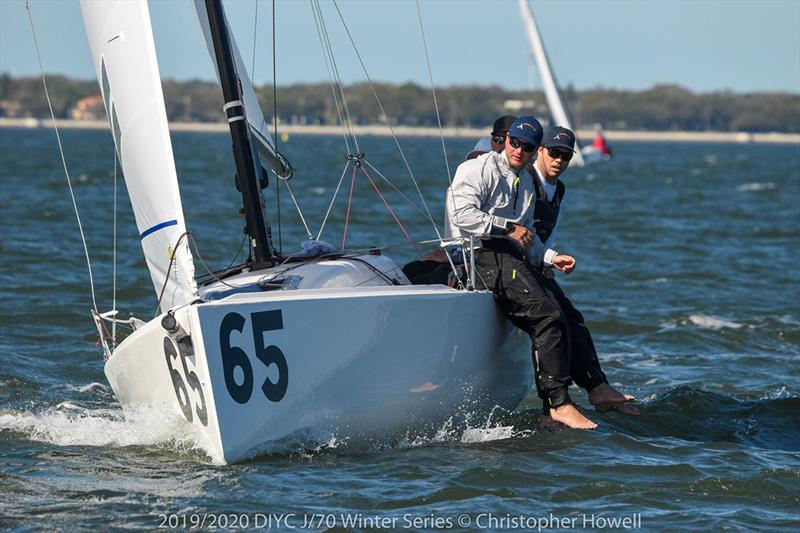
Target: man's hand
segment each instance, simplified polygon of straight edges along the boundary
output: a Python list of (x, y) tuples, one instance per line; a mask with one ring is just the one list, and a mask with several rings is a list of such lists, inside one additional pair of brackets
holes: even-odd
[(553, 259), (553, 266), (562, 272), (568, 274), (575, 268), (576, 264), (576, 260), (571, 256), (564, 254), (557, 254)]
[(513, 224), (513, 229), (506, 235), (515, 240), (521, 244), (523, 248), (526, 248), (532, 244), (533, 235), (531, 231), (525, 227), (517, 224)]

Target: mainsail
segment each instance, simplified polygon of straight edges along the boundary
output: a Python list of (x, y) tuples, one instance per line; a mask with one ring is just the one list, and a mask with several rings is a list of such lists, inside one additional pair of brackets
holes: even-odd
[[(527, 0), (519, 0), (519, 7), (533, 55), (542, 79), (543, 88), (551, 115), (553, 125), (563, 126), (575, 131), (565, 104), (559, 92), (538, 28)], [(579, 166), (584, 166), (584, 162), (580, 148), (576, 141), (575, 153), (570, 163)]]
[[(283, 156), (279, 154), (270, 141), (270, 135), (267, 123), (260, 108), (259, 103), (237, 44), (236, 43), (226, 18), (226, 23), (234, 55), (235, 68), (240, 80), (244, 107), (252, 139), (258, 151), (260, 161), (275, 172), (278, 176), (289, 179), (292, 173), (292, 169), (289, 163)], [(202, 29), (209, 53), (216, 68), (214, 45), (212, 40), (205, 0), (194, 0), (195, 9)]]
[(111, 126), (118, 157), (124, 174), (146, 260), (157, 294), (161, 295), (160, 306), (163, 311), (195, 300), (197, 289), (194, 279), (194, 267), (188, 241), (178, 185), (147, 2), (81, 0), (81, 8), (103, 98)]

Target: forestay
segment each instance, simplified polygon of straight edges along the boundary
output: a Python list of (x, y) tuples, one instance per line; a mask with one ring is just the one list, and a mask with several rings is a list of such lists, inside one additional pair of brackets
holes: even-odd
[[(262, 163), (271, 168), (281, 177), (290, 178), (292, 170), (288, 162), (278, 154), (271, 142), (267, 123), (261, 110), (256, 94), (232, 32), (226, 16), (225, 23), (227, 27), (233, 53), (236, 71), (240, 81), (244, 108), (250, 131)], [(216, 70), (215, 52), (211, 34), (205, 0), (194, 0), (194, 5), (212, 61)], [(219, 71), (217, 75), (219, 80)]]
[[(95, 66), (118, 155), (131, 201), (146, 260), (157, 294), (164, 293), (159, 305), (162, 311), (194, 300), (197, 290), (194, 278), (194, 267), (187, 237), (181, 238), (186, 231), (153, 38), (147, 2), (81, 0), (81, 7)], [(174, 251), (175, 261), (170, 263)]]
[[(566, 127), (574, 130), (572, 123), (560, 94), (550, 66), (539, 31), (527, 0), (519, 0), (520, 11), (532, 52), (542, 79), (543, 88), (550, 112), (553, 124)], [(584, 163), (580, 149), (576, 142), (575, 154), (572, 160), (576, 166), (583, 166)]]

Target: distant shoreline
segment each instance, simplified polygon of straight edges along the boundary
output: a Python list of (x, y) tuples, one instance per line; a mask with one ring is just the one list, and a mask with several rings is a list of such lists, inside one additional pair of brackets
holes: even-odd
[[(750, 143), (800, 144), (800, 134), (776, 133), (715, 132), (604, 130), (604, 134), (609, 141), (664, 142), (697, 142)], [(281, 133), (303, 135), (342, 135), (342, 128), (338, 126), (308, 125), (295, 125), (287, 124), (281, 126)], [(208, 132), (224, 132), (229, 129), (226, 123), (202, 123), (172, 122), (170, 126), (171, 131)], [(0, 128), (52, 128), (52, 121), (48, 119), (26, 118), (0, 118)], [(59, 128), (66, 129), (109, 130), (108, 121), (90, 121), (63, 119), (56, 119)], [(394, 126), (394, 133), (398, 136), (439, 137), (440, 129), (431, 127)], [(476, 139), (487, 134), (486, 129), (466, 128), (442, 128), (441, 135), (450, 138), (467, 138)], [(353, 132), (358, 135), (391, 136), (390, 128), (384, 125), (358, 125), (352, 127)], [(590, 129), (578, 129), (578, 137), (584, 139), (592, 139), (595, 133)]]

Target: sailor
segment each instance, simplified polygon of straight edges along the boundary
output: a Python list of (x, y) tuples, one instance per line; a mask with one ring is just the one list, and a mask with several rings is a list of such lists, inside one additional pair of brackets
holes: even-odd
[(491, 137), (489, 136), (484, 136), (479, 139), (476, 143), (474, 147), (471, 151), (466, 154), (465, 160), (473, 159), (481, 155), (490, 151), (493, 151)]
[(491, 134), (491, 146), (492, 150), (499, 153), (503, 151), (507, 134), (511, 124), (518, 118), (513, 115), (504, 115), (495, 120)]
[[(598, 426), (582, 414), (572, 402), (567, 390), (572, 381), (589, 392), (589, 401), (600, 411), (616, 409), (627, 414), (639, 412), (627, 403), (635, 399), (610, 387), (600, 365), (591, 336), (580, 314), (546, 270), (553, 268), (569, 274), (575, 267), (575, 258), (552, 249), (561, 204), (565, 189), (557, 178), (566, 168), (574, 150), (575, 135), (567, 128), (551, 128), (543, 135), (541, 124), (533, 116), (522, 116), (510, 125), (502, 153), (491, 152), (459, 165), (446, 198), (447, 232), (450, 236), (468, 237), (472, 234), (480, 237), (480, 245), (474, 249), (478, 286), (492, 291), (496, 302), (512, 323), (530, 334), (537, 392), (543, 401), (545, 415), (570, 427), (592, 429)], [(534, 175), (524, 170), (538, 151)]]
[(611, 149), (607, 142), (602, 130), (602, 126), (599, 124), (595, 124), (594, 128), (595, 136), (593, 142), (592, 147), (606, 157), (609, 158), (611, 157)]

